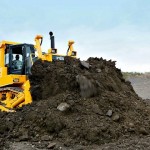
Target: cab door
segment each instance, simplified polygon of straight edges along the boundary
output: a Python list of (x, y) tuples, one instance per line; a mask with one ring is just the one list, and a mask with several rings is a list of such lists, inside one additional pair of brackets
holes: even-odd
[[(8, 49), (9, 54), (9, 58), (8, 73), (11, 74), (16, 74), (20, 75), (23, 74), (24, 59), (23, 54), (23, 45), (13, 45), (9, 46), (9, 51)], [(16, 66), (17, 62), (19, 62), (19, 66), (17, 68)], [(19, 58), (20, 59), (16, 59), (17, 55)]]

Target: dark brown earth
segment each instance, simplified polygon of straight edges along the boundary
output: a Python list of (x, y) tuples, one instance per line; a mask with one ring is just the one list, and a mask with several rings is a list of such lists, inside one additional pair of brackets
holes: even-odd
[[(127, 149), (127, 147), (134, 149), (136, 145), (134, 142), (137, 143), (143, 139), (149, 139), (150, 127), (149, 128), (150, 120), (149, 114), (150, 110), (149, 105), (136, 94), (129, 81), (125, 81), (120, 70), (115, 67), (115, 62), (103, 60), (102, 58), (90, 58), (86, 61), (89, 65), (85, 63), (81, 65), (80, 61), (66, 56), (64, 62), (58, 61), (52, 63), (39, 61), (35, 62), (32, 68), (32, 74), (29, 79), (31, 83), (31, 91), (33, 99), (33, 104), (17, 110), (17, 112), (12, 114), (0, 113), (0, 141), (1, 139), (0, 145), (2, 149), (5, 145), (5, 149), (11, 149), (9, 145), (7, 147), (7, 141), (18, 142), (25, 141), (29, 141), (37, 147), (41, 149), (46, 149), (50, 148), (50, 144), (54, 144), (53, 149), (60, 149), (61, 146), (64, 149)], [(128, 145), (128, 142), (133, 143)], [(146, 148), (150, 145), (148, 145), (143, 148)]]

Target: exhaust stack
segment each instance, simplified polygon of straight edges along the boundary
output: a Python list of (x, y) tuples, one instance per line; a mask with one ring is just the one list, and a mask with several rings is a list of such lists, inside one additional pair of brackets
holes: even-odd
[(54, 49), (55, 49), (55, 37), (53, 36), (53, 32), (49, 32), (51, 44), (51, 48)]

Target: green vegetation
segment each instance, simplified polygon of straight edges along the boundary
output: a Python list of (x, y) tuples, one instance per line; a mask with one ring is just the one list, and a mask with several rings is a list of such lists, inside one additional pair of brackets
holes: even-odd
[(146, 73), (134, 72), (122, 72), (124, 78), (126, 79), (130, 77), (135, 77), (140, 76), (145, 74)]

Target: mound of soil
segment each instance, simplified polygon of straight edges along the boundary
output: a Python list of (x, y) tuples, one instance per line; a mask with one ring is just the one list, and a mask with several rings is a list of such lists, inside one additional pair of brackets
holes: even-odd
[(0, 139), (14, 139), (22, 141), (26, 140), (35, 141), (53, 141), (57, 140), (65, 144), (63, 145), (70, 146), (79, 143), (83, 145), (94, 144), (102, 144), (116, 141), (120, 138), (125, 138), (131, 136), (139, 135), (141, 136), (149, 134), (150, 129), (149, 124), (150, 124), (149, 115), (150, 111), (149, 107), (134, 91), (129, 81), (125, 81), (120, 70), (115, 67), (115, 62), (111, 61), (107, 61), (101, 58), (90, 58), (85, 62), (75, 59), (66, 56), (64, 62), (60, 61), (48, 62), (39, 60), (35, 62), (31, 70), (32, 74), (29, 78), (31, 85), (31, 92), (33, 99), (33, 103), (30, 105), (17, 110), (17, 112), (12, 114), (0, 113)]

